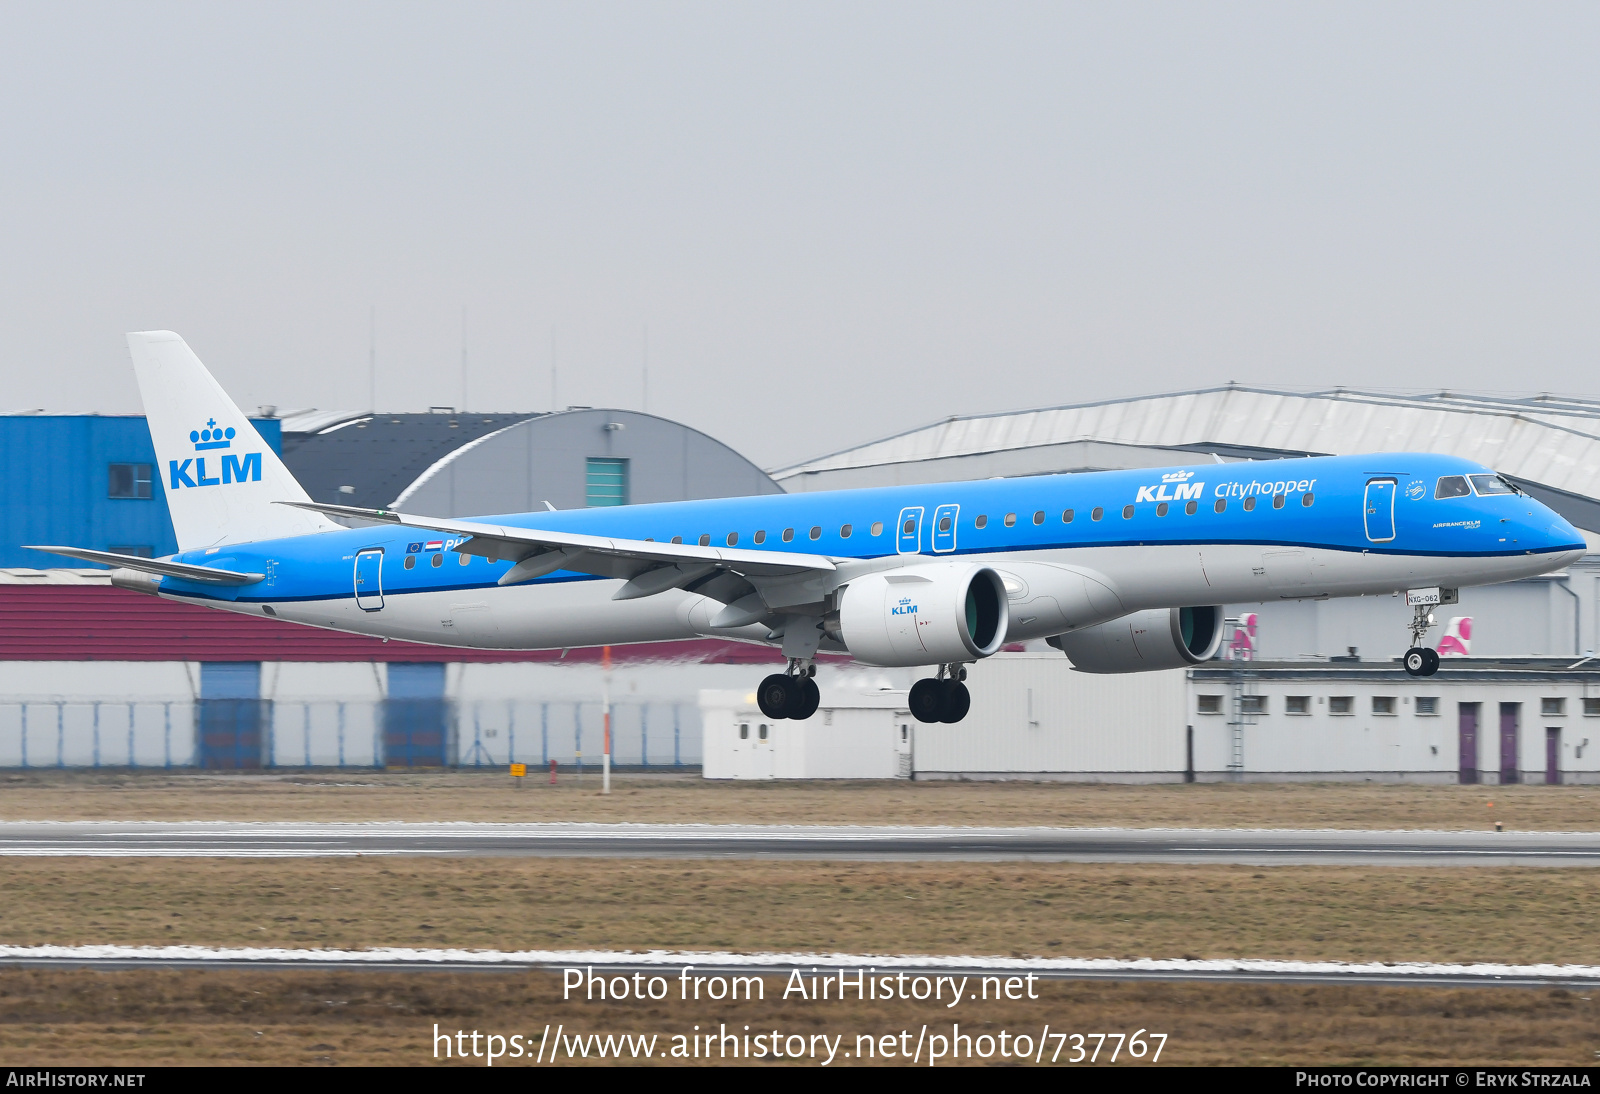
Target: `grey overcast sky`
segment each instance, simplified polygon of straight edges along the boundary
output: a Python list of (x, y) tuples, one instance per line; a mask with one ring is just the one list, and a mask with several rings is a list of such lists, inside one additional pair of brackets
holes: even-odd
[(558, 404), (638, 406), (648, 331), (649, 410), (693, 424), (772, 467), (950, 415), (1081, 401), (1228, 382), (1600, 393), (1600, 6), (1592, 3), (402, 3), (0, 3), (0, 410), (137, 412), (123, 331), (166, 327), (182, 333), (242, 406), (367, 408), (369, 309), (375, 309), (379, 406), (393, 411), (460, 404), (463, 308), (471, 410), (548, 409), (555, 356)]

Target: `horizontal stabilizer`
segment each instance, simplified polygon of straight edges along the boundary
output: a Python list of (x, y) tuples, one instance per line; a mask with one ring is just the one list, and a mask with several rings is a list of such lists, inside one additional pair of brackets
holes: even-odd
[(265, 574), (236, 572), (215, 568), (74, 547), (40, 545), (25, 548), (60, 555), (85, 561), (208, 584), (239, 586), (257, 583), (265, 579)]
[[(571, 560), (560, 567), (584, 572), (632, 578), (648, 564), (704, 564), (750, 577), (784, 577), (809, 572), (836, 570), (834, 562), (826, 556), (783, 551), (753, 550), (615, 538), (549, 530), (493, 525), (471, 521), (423, 517), (379, 509), (286, 500), (278, 503), (326, 514), (394, 524), (471, 537), (471, 541), (455, 548), (458, 552), (526, 562), (545, 552), (568, 552)], [(523, 572), (531, 576), (540, 571), (537, 565), (529, 565)], [(634, 563), (619, 572), (618, 561)]]

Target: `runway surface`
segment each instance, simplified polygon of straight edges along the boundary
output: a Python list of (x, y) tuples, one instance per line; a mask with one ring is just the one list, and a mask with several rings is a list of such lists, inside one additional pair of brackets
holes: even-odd
[(1033, 977), (1044, 980), (1133, 980), (1347, 984), (1442, 987), (1600, 987), (1600, 966), (1556, 965), (1298, 962), (1251, 959), (1140, 960), (812, 953), (733, 954), (728, 952), (490, 951), (387, 949), (348, 951), (245, 948), (93, 946), (0, 947), (0, 968), (165, 968), (393, 972), (561, 972), (580, 969), (597, 976), (700, 977), (759, 974), (786, 977), (798, 969), (806, 978), (845, 975), (851, 985), (857, 972), (906, 978), (945, 976), (974, 978), (972, 991), (979, 992), (978, 977)]
[(1327, 864), (1466, 866), (1600, 866), (1600, 833), (1331, 830), (1276, 830), (569, 824), (390, 823), (0, 822), (0, 855), (124, 857), (315, 857), (368, 855), (703, 858), (779, 858), (849, 860), (919, 860), (1219, 863), (1254, 865)]

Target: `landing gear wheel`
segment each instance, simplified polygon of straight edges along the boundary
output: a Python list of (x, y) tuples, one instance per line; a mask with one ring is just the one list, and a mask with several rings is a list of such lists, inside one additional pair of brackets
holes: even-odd
[(757, 688), (757, 700), (762, 713), (770, 719), (779, 720), (789, 717), (789, 710), (799, 692), (798, 681), (784, 674), (779, 673), (767, 676)]
[(1436, 650), (1425, 648), (1423, 650), (1425, 664), (1422, 676), (1432, 676), (1437, 672), (1440, 666), (1440, 657)]
[[(1423, 647), (1413, 647), (1407, 651), (1403, 659), (1403, 665), (1407, 674), (1416, 677), (1431, 675), (1437, 668), (1437, 654), (1430, 650)], [(1430, 654), (1432, 658), (1432, 669), (1430, 670)]]
[(806, 720), (815, 713), (820, 703), (820, 694), (818, 686), (811, 677), (792, 680), (793, 693), (787, 717), (796, 720)]
[(970, 693), (965, 685), (958, 681), (944, 681), (945, 692), (939, 721), (952, 724), (960, 722), (970, 710), (971, 702)]
[(935, 723), (940, 721), (945, 702), (944, 686), (942, 681), (931, 678), (924, 678), (916, 682), (910, 690), (908, 697), (908, 707), (912, 715), (918, 720), (925, 723)]

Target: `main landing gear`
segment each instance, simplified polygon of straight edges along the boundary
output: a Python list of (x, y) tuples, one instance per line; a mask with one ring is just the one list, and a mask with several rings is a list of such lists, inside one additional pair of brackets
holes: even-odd
[(958, 723), (965, 717), (971, 706), (970, 693), (963, 682), (967, 674), (964, 665), (939, 665), (936, 677), (919, 680), (912, 686), (908, 698), (908, 707), (913, 716), (924, 723)]
[(763, 680), (757, 690), (757, 702), (764, 716), (776, 720), (789, 719), (804, 720), (815, 714), (820, 702), (820, 693), (814, 678), (817, 666), (812, 662), (791, 657), (787, 672), (770, 675)]
[(1404, 655), (1403, 664), (1406, 672), (1413, 677), (1425, 677), (1434, 675), (1440, 667), (1440, 657), (1436, 651), (1421, 645), (1424, 635), (1435, 624), (1430, 605), (1418, 604), (1414, 606), (1414, 615), (1409, 627), (1412, 645)]

